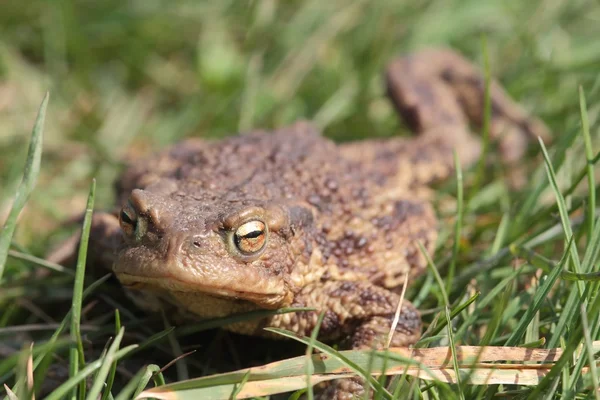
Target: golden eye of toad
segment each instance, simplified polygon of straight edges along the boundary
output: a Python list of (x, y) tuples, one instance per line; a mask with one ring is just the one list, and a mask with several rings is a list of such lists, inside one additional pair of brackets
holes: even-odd
[(235, 244), (239, 251), (245, 254), (252, 254), (262, 250), (262, 249), (266, 243), (266, 227), (264, 223), (260, 221), (250, 221), (243, 224), (235, 231), (234, 238)]

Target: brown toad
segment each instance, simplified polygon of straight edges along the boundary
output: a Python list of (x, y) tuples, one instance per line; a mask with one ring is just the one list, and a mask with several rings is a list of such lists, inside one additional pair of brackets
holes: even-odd
[[(254, 132), (218, 141), (189, 139), (129, 167), (117, 185), (120, 205), (124, 206), (118, 216), (97, 214), (91, 248), (109, 264), (123, 285), (141, 294), (139, 303), (152, 310), (169, 303), (190, 317), (209, 318), (255, 309), (273, 309), (291, 306), (315, 307), (316, 311), (271, 316), (267, 319), (232, 325), (228, 329), (247, 334), (260, 335), (264, 326), (282, 327), (309, 336), (320, 312), (325, 312), (319, 338), (328, 341), (342, 341), (354, 349), (383, 345), (399, 302), (399, 290), (407, 274), (412, 278), (423, 272), (427, 264), (418, 247), (419, 242), (432, 253), (437, 237), (435, 214), (428, 200), (427, 185), (452, 173), (454, 149), (466, 166), (480, 155), (480, 141), (469, 130), (469, 125), (482, 126), (484, 80), (470, 63), (449, 50), (426, 50), (391, 62), (386, 75), (388, 91), (397, 109), (418, 136), (364, 141), (337, 145), (322, 136), (310, 123), (302, 122), (271, 132)], [(529, 138), (547, 135), (542, 123), (529, 117), (494, 83), (491, 87), (491, 136), (499, 142), (504, 159), (515, 160), (521, 155)], [(405, 300), (391, 345), (403, 346), (415, 343), (421, 335), (420, 313)], [(342, 397), (362, 391), (360, 383), (343, 381), (329, 387), (324, 397)]]

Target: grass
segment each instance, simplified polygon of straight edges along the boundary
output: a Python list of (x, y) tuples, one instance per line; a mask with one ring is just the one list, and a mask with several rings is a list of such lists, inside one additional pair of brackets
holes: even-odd
[[(546, 122), (553, 133), (553, 143), (534, 144), (520, 164), (528, 178), (519, 190), (508, 185), (509, 170), (498, 161), (491, 141), (483, 161), (437, 188), (435, 202), (440, 218), (440, 240), (428, 273), (410, 286), (405, 297), (419, 305), (427, 331), (420, 347), (455, 345), (535, 346), (564, 349), (561, 357), (537, 386), (497, 384), (471, 386), (462, 374), (460, 386), (408, 377), (396, 380), (394, 389), (373, 378), (369, 381), (380, 398), (447, 398), (488, 399), (497, 395), (524, 398), (595, 398), (599, 374), (583, 372), (596, 362), (594, 341), (600, 340), (600, 224), (597, 203), (596, 164), (599, 158), (600, 66), (600, 9), (597, 2), (538, 0), (524, 2), (495, 0), (363, 1), (210, 1), (136, 2), (29, 1), (27, 6), (8, 0), (0, 12), (0, 222), (8, 221), (0, 239), (0, 379), (21, 399), (28, 395), (27, 360), (32, 341), (33, 386), (38, 398), (84, 398), (97, 394), (106, 376), (112, 391), (102, 398), (128, 399), (148, 387), (178, 380), (176, 367), (160, 370), (178, 355), (197, 350), (184, 359), (190, 377), (206, 376), (303, 354), (308, 344), (362, 375), (376, 367), (377, 359), (339, 352), (307, 337), (299, 344), (242, 337), (212, 329), (225, 320), (166, 330), (160, 315), (144, 315), (123, 295), (117, 283), (107, 277), (83, 282), (83, 262), (75, 272), (41, 261), (46, 251), (72, 233), (62, 222), (85, 211), (91, 181), (96, 178), (95, 209), (110, 209), (114, 202), (112, 183), (122, 170), (124, 161), (190, 136), (217, 137), (252, 128), (273, 128), (303, 117), (315, 120), (328, 136), (340, 141), (407, 133), (384, 97), (380, 74), (386, 62), (398, 54), (433, 44), (456, 48), (502, 82), (511, 95)], [(241, 373), (231, 383), (241, 392), (256, 378)], [(46, 99), (34, 124), (45, 91), (53, 93), (49, 104)], [(453, 353), (451, 369), (459, 371), (458, 353)], [(217, 376), (209, 383), (218, 389)], [(319, 372), (317, 362), (309, 370)]]

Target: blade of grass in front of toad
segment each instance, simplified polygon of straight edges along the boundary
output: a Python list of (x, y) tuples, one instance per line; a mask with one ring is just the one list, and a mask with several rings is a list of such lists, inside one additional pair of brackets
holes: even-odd
[[(45, 400), (57, 400), (66, 398), (70, 392), (78, 386), (81, 382), (85, 382), (86, 378), (100, 368), (103, 364), (103, 359), (99, 359), (89, 363), (83, 368), (77, 372), (77, 374), (69, 378), (45, 398)], [(136, 345), (131, 345), (115, 352), (114, 356), (114, 360), (119, 360), (138, 346)]]
[(477, 323), (483, 312), (492, 302), (496, 300), (505, 287), (513, 282), (523, 271), (523, 266), (513, 272), (501, 281), (486, 295), (476, 304), (475, 309), (468, 317), (458, 329), (455, 334), (458, 340), (464, 340), (468, 330), (476, 329)]
[(584, 145), (585, 149), (588, 183), (588, 208), (586, 214), (586, 220), (588, 231), (588, 238), (592, 237), (594, 228), (595, 210), (596, 199), (595, 196), (595, 183), (593, 159), (594, 157), (590, 133), (589, 120), (587, 113), (587, 108), (585, 96), (582, 86), (579, 86), (579, 98), (581, 121), (581, 127), (584, 140)]
[(551, 271), (546, 277), (543, 283), (536, 291), (530, 305), (528, 305), (526, 312), (520, 319), (516, 327), (513, 331), (510, 337), (506, 341), (505, 346), (516, 346), (522, 338), (526, 331), (529, 324), (543, 304), (558, 278), (563, 270), (564, 266), (570, 255), (570, 247), (573, 246), (574, 241), (572, 238), (569, 242), (561, 260)]
[(306, 392), (308, 400), (313, 400), (314, 396), (313, 389), (311, 383), (311, 377), (314, 372), (314, 367), (313, 363), (312, 354), (314, 348), (314, 344), (317, 339), (320, 328), (324, 318), (325, 312), (320, 312), (317, 322), (311, 333), (310, 340), (306, 350), (306, 382), (307, 386), (306, 388), (307, 392)]
[[(509, 242), (516, 242), (521, 243), (530, 239), (532, 235), (529, 233), (531, 228), (531, 221), (539, 221), (550, 220), (552, 213), (556, 212), (558, 206), (546, 207), (538, 211), (536, 208), (545, 203), (541, 198), (543, 193), (549, 185), (549, 181), (544, 178), (546, 165), (540, 167), (533, 172), (531, 181), (532, 187), (528, 190), (529, 194), (525, 198), (518, 207), (518, 212), (515, 218), (514, 228), (510, 233)], [(553, 145), (554, 153), (554, 167), (557, 171), (561, 169), (566, 159), (566, 153), (569, 148), (572, 148), (576, 137), (576, 130), (573, 129), (561, 136), (557, 143)], [(565, 190), (565, 195), (570, 194), (575, 187)], [(581, 179), (586, 176), (582, 174)]]
[(47, 269), (53, 271), (59, 272), (68, 275), (73, 276), (74, 272), (73, 270), (47, 260), (42, 259), (26, 253), (24, 252), (13, 250), (8, 250), (8, 257), (28, 262)]
[(458, 154), (455, 150), (453, 154), (456, 179), (456, 188), (457, 192), (456, 199), (456, 205), (457, 209), (456, 214), (456, 219), (454, 229), (454, 241), (452, 249), (452, 254), (450, 264), (447, 275), (446, 288), (447, 293), (451, 293), (453, 285), (453, 280), (455, 275), (456, 265), (460, 244), (464, 209), (463, 192), (463, 175)]
[[(577, 290), (570, 293), (565, 306), (553, 334), (548, 343), (548, 347), (555, 347), (566, 328), (571, 326), (571, 322), (574, 316), (577, 315), (581, 302), (587, 303), (587, 300), (581, 297), (585, 289), (583, 282), (576, 282)], [(573, 230), (572, 230), (568, 212), (564, 198), (559, 190), (554, 169), (544, 143), (540, 140), (540, 145), (543, 153), (547, 174), (551, 187), (554, 192), (559, 211), (566, 244), (573, 236)], [(581, 273), (581, 266), (577, 246), (571, 246), (569, 254), (574, 269), (576, 273)]]
[[(539, 138), (540, 145), (542, 149), (542, 153), (544, 154), (544, 160), (549, 181), (555, 196), (565, 236), (565, 243), (569, 242), (573, 236), (573, 230), (569, 218), (569, 210), (567, 209), (567, 205), (563, 196), (559, 188), (553, 166), (543, 141)], [(577, 250), (577, 246), (571, 246), (571, 260), (576, 273), (581, 273), (581, 264), (579, 258), (579, 254)], [(584, 288), (582, 284), (578, 284), (579, 293), (581, 296)]]
[[(594, 389), (593, 393), (594, 392), (596, 400), (600, 400), (600, 394), (596, 364), (594, 356), (594, 351), (592, 343), (589, 324), (587, 316), (587, 311), (584, 304), (582, 304), (580, 311), (582, 325), (582, 329), (584, 336), (585, 352), (587, 356), (587, 360), (589, 365), (590, 374)], [(585, 360), (586, 358), (582, 352), (580, 355), (580, 360)], [(578, 374), (572, 374), (572, 382)]]
[[(110, 395), (116, 373), (116, 369), (117, 365), (116, 360), (112, 365), (107, 378), (105, 388), (103, 392), (101, 400), (107, 400)], [(118, 335), (122, 327), (121, 324), (120, 313), (117, 308), (115, 311), (115, 334)]]
[(150, 364), (139, 370), (135, 375), (123, 388), (115, 398), (115, 400), (127, 400), (135, 398), (144, 390), (150, 380), (153, 379), (156, 386), (160, 386), (165, 384), (161, 369), (157, 364)]
[[(314, 347), (324, 353), (343, 363), (351, 369), (358, 375), (367, 381), (375, 389), (377, 393), (381, 393), (384, 398), (391, 399), (391, 395), (379, 382), (379, 381), (367, 373), (366, 369), (351, 360), (336, 350), (329, 346), (317, 341), (312, 341)], [(299, 336), (293, 332), (278, 328), (265, 328), (266, 331), (272, 332), (306, 344), (310, 343), (310, 339)], [(370, 359), (370, 355), (369, 353), (365, 367), (367, 366)]]
[[(45, 373), (53, 359), (50, 356), (55, 350), (69, 343), (58, 339), (70, 320), (71, 311), (69, 311), (53, 334), (47, 342), (41, 345), (35, 345), (33, 351), (34, 357), (33, 367), (35, 374), (34, 383), (37, 391), (44, 381)], [(83, 298), (85, 298), (109, 278), (111, 274), (107, 274), (91, 284), (83, 293)], [(16, 359), (11, 362), (12, 356), (0, 362), (0, 376), (12, 369)], [(20, 385), (20, 382), (15, 383)]]
[[(571, 291), (555, 329), (547, 346), (552, 347), (561, 340), (565, 329), (571, 328), (567, 345), (562, 356), (540, 383), (531, 393), (529, 398), (536, 398), (561, 374), (563, 375), (563, 385), (574, 384), (580, 375), (584, 360), (578, 359), (572, 375), (570, 375), (568, 369), (564, 368), (583, 339), (582, 324), (572, 324), (574, 316), (578, 315), (581, 308), (590, 309), (590, 315), (594, 315), (594, 324), (598, 319), (598, 312), (600, 308), (600, 297), (589, 297), (593, 290), (591, 286), (585, 287), (582, 282), (577, 282), (579, 291)], [(542, 148), (550, 181), (555, 194), (563, 223), (564, 235), (568, 238), (573, 237), (569, 226), (565, 227), (566, 208), (562, 197), (557, 188), (554, 172), (546, 150), (542, 142)], [(576, 246), (572, 246), (570, 252), (571, 258), (574, 262), (574, 266), (579, 264), (579, 258), (576, 251), (571, 250)], [(564, 394), (566, 398), (572, 398), (574, 392), (568, 389)], [(595, 231), (589, 239), (596, 238)], [(588, 308), (588, 298), (592, 302), (590, 307)], [(576, 268), (576, 272), (580, 272), (581, 268)], [(586, 269), (591, 266), (583, 264)], [(584, 296), (579, 295), (582, 291)], [(596, 251), (592, 248), (591, 252)], [(582, 286), (585, 290), (581, 291)]]
[(429, 254), (420, 241), (417, 243), (420, 250), (422, 254), (425, 258), (429, 268), (438, 284), (442, 299), (443, 303), (441, 306), (449, 306), (449, 301), (448, 297), (443, 280), (431, 258)]
[(27, 158), (21, 183), (18, 188), (12, 207), (0, 234), (0, 281), (1, 283), (10, 245), (17, 222), (19, 216), (37, 181), (40, 169), (43, 141), (44, 124), (49, 97), (49, 92), (47, 92), (41, 104), (32, 132)]
[[(164, 378), (162, 374), (161, 369), (158, 365), (154, 364), (150, 364), (144, 368), (143, 373), (141, 377), (138, 382), (134, 392), (132, 398), (136, 398), (146, 387), (151, 379), (155, 380), (154, 381), (155, 387), (160, 386), (165, 384)], [(120, 392), (119, 396), (122, 394)]]
[[(600, 240), (600, 217), (599, 217), (591, 237), (586, 241), (589, 243), (582, 263), (583, 270), (588, 271), (594, 269), (597, 262), (598, 255), (598, 248), (597, 244)], [(574, 385), (576, 381), (580, 378), (582, 369), (586, 359), (583, 355), (576, 361), (570, 380), (569, 385)], [(596, 315), (590, 313), (593, 317), (589, 334), (590, 338), (594, 339), (598, 337), (600, 329), (600, 316)], [(597, 297), (597, 291), (600, 284), (596, 282), (586, 284), (586, 294), (588, 299), (595, 299)], [(587, 319), (587, 317), (582, 315), (582, 324), (584, 318)], [(583, 304), (579, 307), (586, 309)], [(595, 274), (593, 272), (589, 274)]]
[(465, 400), (464, 388), (461, 380), (461, 376), (456, 351), (454, 336), (452, 331), (453, 329), (451, 321), (450, 308), (447, 304), (444, 308), (447, 325), (448, 337), (449, 339), (453, 365), (455, 371), (456, 377), (455, 377), (458, 389), (459, 400)]
[(450, 311), (450, 307), (448, 295), (445, 289), (444, 283), (435, 264), (427, 251), (421, 242), (419, 240), (418, 245), (420, 250), (427, 262), (429, 268), (438, 283), (439, 289), (442, 295), (444, 311), (446, 319), (448, 336), (451, 346), (450, 346), (453, 364), (458, 390), (459, 399), (464, 400), (465, 398), (463, 387), (461, 381), (459, 366), (455, 350), (455, 340), (451, 322)]
[[(124, 334), (124, 328), (121, 327), (113, 342), (106, 353), (104, 357), (101, 358), (101, 365), (88, 394), (86, 400), (96, 400), (99, 396), (101, 391), (114, 363), (116, 363), (115, 354), (119, 347)], [(107, 387), (107, 392), (109, 391)]]
[(140, 385), (146, 375), (146, 371), (152, 366), (150, 365), (144, 368), (139, 370), (129, 381), (123, 388), (115, 398), (115, 400), (128, 400), (137, 397), (133, 395), (136, 391), (136, 390)]
[[(450, 318), (452, 320), (470, 305), (478, 299), (481, 293), (477, 292), (472, 296), (464, 302), (458, 305), (451, 311)], [(435, 325), (423, 335), (419, 341), (419, 343), (422, 343), (423, 339), (432, 337), (438, 335), (447, 324), (448, 322), (445, 318), (438, 320), (437, 324), (431, 324)]]
[[(88, 198), (84, 219), (79, 248), (77, 264), (73, 290), (73, 295), (71, 307), (71, 327), (70, 331), (71, 337), (76, 344), (70, 349), (69, 360), (69, 376), (72, 378), (78, 373), (79, 369), (85, 365), (85, 361), (80, 326), (83, 295), (83, 291), (88, 243), (92, 220), (92, 216), (95, 196), (96, 182), (94, 178), (91, 185)], [(79, 388), (79, 393), (74, 389), (70, 396), (73, 400), (85, 398), (85, 382), (81, 381)]]
[[(551, 384), (555, 383), (560, 374), (568, 374), (569, 369), (567, 366), (570, 360), (572, 360), (574, 354), (581, 343), (583, 335), (581, 324), (574, 324), (567, 343), (561, 356), (548, 373), (542, 380), (531, 392), (527, 398), (533, 400), (538, 399)], [(589, 309), (589, 314), (597, 317), (600, 312), (600, 296), (593, 298), (593, 300)], [(567, 385), (568, 375), (566, 375), (564, 384)], [(579, 374), (581, 370), (575, 372)], [(579, 304), (583, 303), (581, 300)], [(572, 394), (572, 392), (567, 393)]]

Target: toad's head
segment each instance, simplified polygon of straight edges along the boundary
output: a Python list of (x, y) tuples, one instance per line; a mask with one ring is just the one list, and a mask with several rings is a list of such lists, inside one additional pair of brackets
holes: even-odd
[(290, 282), (290, 274), (300, 259), (308, 260), (310, 247), (304, 233), (312, 229), (313, 215), (309, 207), (285, 205), (279, 202), (252, 199), (245, 195), (223, 197), (205, 190), (201, 196), (184, 196), (173, 182), (160, 182), (145, 189), (134, 189), (122, 209), (119, 218), (124, 239), (113, 266), (114, 272), (124, 285), (140, 290), (153, 289), (164, 292), (194, 294), (238, 301), (247, 301), (261, 308), (272, 309), (290, 305), (293, 298), (293, 286)]

